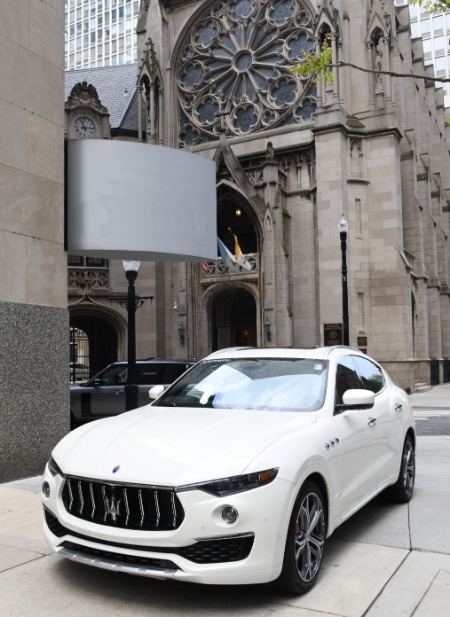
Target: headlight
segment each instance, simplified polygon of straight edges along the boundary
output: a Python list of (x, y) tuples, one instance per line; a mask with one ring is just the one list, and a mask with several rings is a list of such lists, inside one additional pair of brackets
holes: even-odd
[(63, 473), (53, 458), (52, 456), (48, 462), (48, 468), (51, 475), (55, 477), (55, 476), (59, 475), (59, 476), (63, 477)]
[(263, 486), (273, 481), (276, 477), (278, 472), (278, 468), (226, 478), (183, 486), (178, 488), (177, 492), (192, 490), (201, 490), (219, 497), (235, 494)]

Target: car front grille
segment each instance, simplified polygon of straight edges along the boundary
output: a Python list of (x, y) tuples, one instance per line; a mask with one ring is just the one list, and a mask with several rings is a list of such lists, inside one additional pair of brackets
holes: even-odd
[(66, 477), (62, 494), (62, 498), (65, 509), (72, 515), (83, 520), (111, 527), (136, 530), (157, 531), (173, 530), (178, 528), (184, 519), (184, 510), (173, 488), (159, 487), (150, 487), (108, 483), (71, 477)]
[[(157, 547), (117, 543), (91, 537), (70, 530), (64, 527), (50, 511), (44, 509), (46, 523), (51, 532), (59, 538), (67, 535), (98, 544), (112, 547), (116, 550), (124, 549), (138, 551), (175, 554), (195, 563), (201, 564), (228, 563), (242, 560), (248, 557), (253, 546), (254, 540), (254, 534), (250, 533), (232, 536), (202, 539), (189, 546), (179, 547)], [(61, 546), (74, 548), (76, 546), (79, 551), (88, 554), (89, 548), (79, 544), (64, 542)], [(121, 555), (110, 551), (95, 548), (97, 556), (101, 554), (105, 557)]]

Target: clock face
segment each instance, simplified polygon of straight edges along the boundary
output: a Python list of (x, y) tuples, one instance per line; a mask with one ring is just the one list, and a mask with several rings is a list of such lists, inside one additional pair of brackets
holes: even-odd
[(83, 139), (86, 138), (91, 138), (95, 137), (96, 133), (96, 125), (94, 121), (90, 117), (86, 116), (78, 116), (75, 120), (73, 125), (76, 136)]

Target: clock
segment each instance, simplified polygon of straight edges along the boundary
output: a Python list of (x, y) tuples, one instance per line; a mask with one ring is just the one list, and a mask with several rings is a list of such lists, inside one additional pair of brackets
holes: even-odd
[(97, 128), (95, 122), (88, 116), (78, 116), (74, 121), (73, 126), (75, 133), (77, 137), (82, 139), (89, 138), (94, 138), (97, 132)]

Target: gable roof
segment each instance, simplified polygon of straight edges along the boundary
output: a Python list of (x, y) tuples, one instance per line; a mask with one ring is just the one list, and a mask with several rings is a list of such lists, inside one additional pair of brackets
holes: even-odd
[(110, 115), (110, 124), (112, 130), (120, 128), (133, 130), (137, 130), (137, 98), (136, 94), (137, 64), (129, 64), (105, 67), (80, 69), (65, 72), (65, 100), (66, 102), (74, 85), (84, 81), (95, 86), (102, 105), (107, 108)]

